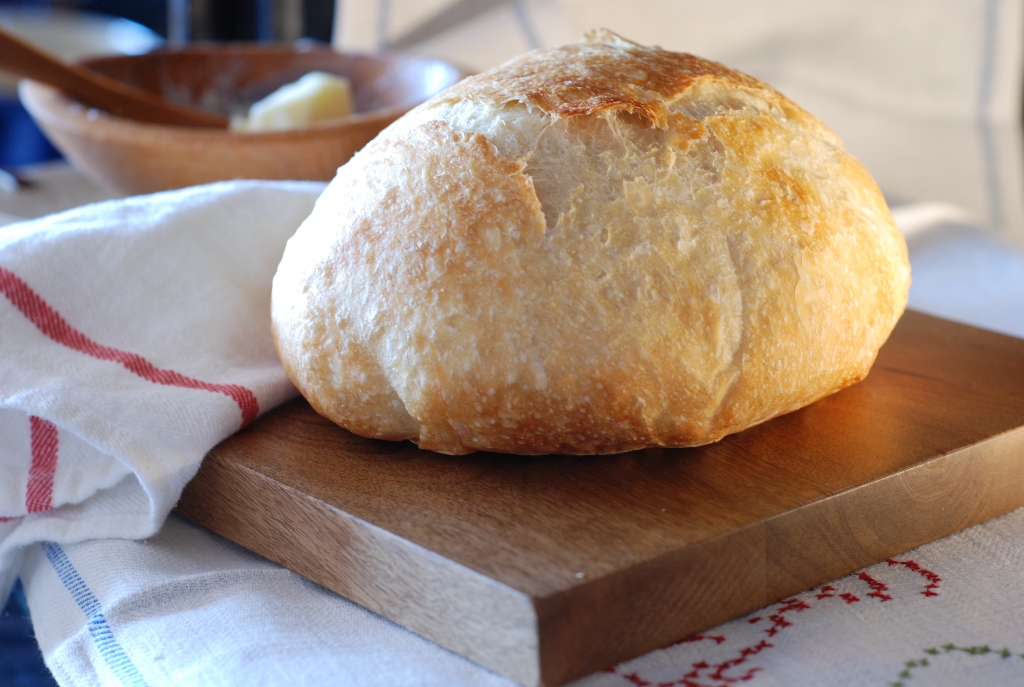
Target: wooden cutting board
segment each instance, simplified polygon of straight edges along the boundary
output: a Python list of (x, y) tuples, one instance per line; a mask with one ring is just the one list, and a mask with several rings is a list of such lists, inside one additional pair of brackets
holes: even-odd
[(276, 409), (213, 449), (184, 493), (177, 512), (476, 662), (526, 685), (557, 685), (649, 651), (873, 563), (1024, 505), (1024, 341), (910, 312), (901, 320), (866, 381), (801, 410), (698, 449), (654, 449), (601, 457), (475, 455), (452, 457), (419, 450), (413, 444), (375, 441), (354, 436), (318, 416), (301, 399)]

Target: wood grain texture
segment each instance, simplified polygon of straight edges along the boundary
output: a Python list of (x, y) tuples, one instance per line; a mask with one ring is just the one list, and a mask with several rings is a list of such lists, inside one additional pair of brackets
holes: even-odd
[(556, 685), (641, 654), (914, 547), (1024, 505), (1024, 341), (910, 312), (900, 322), (867, 380), (808, 407), (699, 449), (656, 449), (599, 457), (473, 455), (454, 457), (421, 451), (409, 443), (380, 442), (356, 437), (318, 416), (301, 399), (276, 409), (213, 450), (179, 504), (179, 513), (477, 662), (525, 684)]

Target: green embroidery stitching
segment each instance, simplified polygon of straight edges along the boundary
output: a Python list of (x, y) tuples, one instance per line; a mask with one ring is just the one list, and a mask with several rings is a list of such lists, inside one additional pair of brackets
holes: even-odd
[[(963, 647), (952, 644), (946, 644), (939, 647), (932, 647), (924, 649), (924, 653), (930, 656), (937, 656), (943, 653), (962, 652), (973, 656), (989, 654), (997, 655), (1003, 660), (1013, 657), (1024, 659), (1024, 653), (1016, 654), (1008, 649), (994, 650), (987, 645)], [(897, 675), (898, 679), (890, 683), (890, 687), (906, 687), (905, 681), (913, 678), (913, 670), (931, 665), (927, 657), (908, 661), (904, 665), (904, 669)]]

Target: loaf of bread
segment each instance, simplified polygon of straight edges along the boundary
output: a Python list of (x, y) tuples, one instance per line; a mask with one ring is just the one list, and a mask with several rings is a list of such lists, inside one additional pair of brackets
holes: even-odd
[(272, 314), (277, 349), (290, 378), (317, 411), (358, 435), (414, 442), (423, 448), (454, 455), (481, 450), (531, 454), (600, 454), (654, 446), (677, 447), (704, 444), (803, 406), (863, 378), (905, 307), (910, 280), (906, 246), (873, 179), (819, 121), (758, 80), (697, 57), (634, 44), (608, 32), (596, 32), (583, 43), (531, 52), (488, 72), (466, 79), (394, 123), (340, 169), (288, 246), (273, 283)]

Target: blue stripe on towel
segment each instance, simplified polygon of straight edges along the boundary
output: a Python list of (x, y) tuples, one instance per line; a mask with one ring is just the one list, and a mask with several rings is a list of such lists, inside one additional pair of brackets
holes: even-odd
[(127, 687), (146, 687), (146, 682), (114, 636), (103, 614), (101, 604), (85, 583), (61, 547), (53, 542), (42, 542), (42, 547), (48, 560), (64, 585), (87, 618), (87, 626), (100, 654), (123, 685)]

